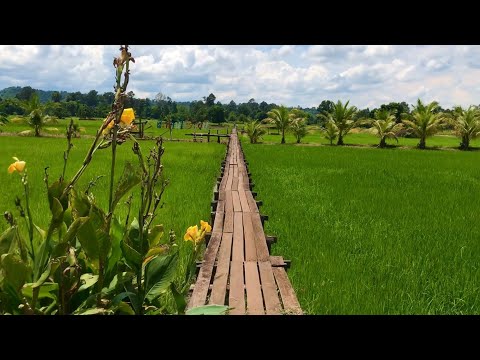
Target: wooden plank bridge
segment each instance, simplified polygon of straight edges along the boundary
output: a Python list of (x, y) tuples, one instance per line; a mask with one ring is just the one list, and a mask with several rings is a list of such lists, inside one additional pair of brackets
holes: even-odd
[(235, 128), (228, 142), (226, 158), (222, 165), (222, 176), (215, 192), (215, 200), (212, 204), (212, 214), (213, 228), (199, 272), (188, 304), (188, 308), (211, 304), (228, 305), (230, 309), (229, 314), (235, 315), (288, 314), (302, 314), (298, 300), (286, 273), (286, 268), (290, 265), (280, 256), (270, 256), (270, 245), (275, 239), (264, 234), (263, 221), (268, 217), (260, 215), (258, 207), (262, 203), (255, 200), (251, 189), (250, 176)]

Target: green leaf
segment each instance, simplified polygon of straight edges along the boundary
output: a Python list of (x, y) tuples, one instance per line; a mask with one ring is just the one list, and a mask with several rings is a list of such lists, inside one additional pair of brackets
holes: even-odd
[(4, 281), (6, 281), (13, 286), (14, 289), (18, 291), (23, 285), (28, 277), (31, 273), (31, 269), (24, 263), (20, 259), (16, 254), (9, 253), (11, 254), (3, 254), (1, 257), (1, 268), (3, 269), (4, 277)]
[(85, 290), (91, 287), (97, 283), (98, 281), (99, 276), (88, 273), (86, 274), (82, 274), (80, 277), (81, 282), (82, 280), (82, 285), (79, 287), (78, 292)]
[(88, 221), (89, 217), (88, 216), (86, 217), (80, 217), (78, 218), (71, 224), (62, 240), (63, 243), (67, 243), (72, 246), (76, 245), (74, 241), (78, 231), (81, 226), (87, 221)]
[(92, 203), (89, 214), (89, 218), (79, 228), (77, 232), (77, 236), (85, 252), (90, 259), (95, 260), (100, 259), (98, 258), (106, 259), (111, 246), (111, 242), (109, 234), (107, 234), (105, 229), (106, 225), (105, 215), (102, 210)]
[(130, 272), (121, 272), (123, 273), (116, 274), (113, 278), (113, 279), (110, 283), (108, 288), (106, 292), (107, 294), (115, 290), (118, 286), (122, 285), (126, 282), (130, 281), (134, 278), (135, 274)]
[(184, 314), (187, 303), (185, 299), (185, 296), (177, 291), (176, 287), (173, 282), (172, 282), (170, 286), (177, 308), (178, 315), (179, 314)]
[(42, 241), (45, 241), (46, 235), (46, 231), (42, 229), (38, 226), (35, 223), (34, 226), (37, 231), (40, 235), (42, 239)]
[(119, 304), (124, 298), (129, 297), (137, 297), (137, 294), (136, 294), (132, 292), (122, 292), (114, 297), (111, 302), (113, 306), (115, 306)]
[(143, 260), (141, 254), (131, 247), (129, 244), (122, 240), (120, 246), (121, 244), (121, 249), (124, 256), (126, 260), (128, 265), (134, 269), (137, 270), (141, 267), (142, 261)]
[(148, 239), (150, 247), (150, 248), (153, 247), (159, 243), (164, 234), (164, 226), (162, 225), (155, 225), (152, 230), (151, 228), (149, 235), (148, 233)]
[(225, 315), (228, 310), (228, 306), (218, 305), (207, 305), (203, 306), (197, 307), (187, 310), (186, 315)]
[(135, 313), (131, 306), (127, 303), (122, 301), (116, 307), (117, 310), (119, 315), (125, 314), (126, 315), (135, 315)]
[(150, 249), (145, 256), (145, 260), (152, 256), (159, 255), (163, 253), (168, 250), (168, 246), (166, 245), (161, 245)]
[(68, 200), (66, 196), (61, 199), (61, 196), (66, 186), (65, 182), (56, 181), (55, 182), (51, 184), (48, 188), (48, 198), (51, 211), (54, 213), (54, 199), (55, 197), (58, 201), (60, 198), (60, 204), (62, 208), (62, 212), (68, 208)]
[(51, 209), (52, 215), (52, 221), (54, 225), (55, 223), (55, 227), (58, 227), (63, 221), (63, 209), (62, 205), (59, 200), (55, 197), (54, 197), (52, 201)]
[(113, 209), (125, 194), (136, 185), (141, 182), (141, 170), (139, 166), (134, 167), (130, 162), (126, 162), (124, 167), (123, 172), (115, 190), (113, 200)]
[(51, 262), (49, 262), (46, 269), (35, 283), (31, 283), (32, 287), (32, 289), (41, 286), (47, 279), (50, 274), (51, 270), (52, 270), (52, 266)]
[(123, 237), (123, 232), (124, 230), (118, 219), (114, 217), (111, 222), (110, 235), (112, 244), (111, 247), (111, 253), (108, 258), (106, 272), (108, 278), (110, 278), (109, 274), (113, 272), (118, 262), (122, 256), (122, 250), (120, 244)]
[[(50, 298), (56, 301), (58, 297), (54, 294), (52, 294), (52, 292), (57, 291), (59, 287), (57, 283), (44, 283), (40, 288), (40, 290), (38, 294), (38, 299), (45, 298)], [(33, 298), (33, 291), (35, 287), (36, 289), (35, 283), (28, 283), (23, 286), (22, 290), (22, 294), (26, 297), (31, 298), (29, 299)]]
[(93, 308), (77, 314), (80, 315), (109, 315), (113, 314), (113, 311), (108, 309), (98, 308)]
[(72, 208), (70, 207), (68, 207), (64, 213), (64, 217), (63, 220), (67, 226), (68, 227), (70, 227), (73, 221), (72, 212)]
[(77, 236), (80, 243), (87, 256), (92, 260), (96, 260), (99, 258), (99, 254), (98, 241), (96, 237), (96, 230), (92, 223), (92, 221), (89, 217), (88, 220), (83, 223), (79, 228), (77, 232)]
[(77, 193), (75, 189), (71, 189), (72, 199), (72, 212), (75, 218), (81, 217), (85, 217), (89, 215), (91, 204), (87, 196), (86, 196), (82, 193)]
[(8, 253), (12, 243), (15, 237), (16, 232), (16, 228), (13, 226), (3, 232), (0, 236), (0, 256), (4, 254)]
[(145, 298), (151, 302), (169, 288), (174, 279), (176, 273), (178, 261), (178, 252), (170, 255), (155, 258), (147, 264), (145, 272), (146, 282), (146, 293)]

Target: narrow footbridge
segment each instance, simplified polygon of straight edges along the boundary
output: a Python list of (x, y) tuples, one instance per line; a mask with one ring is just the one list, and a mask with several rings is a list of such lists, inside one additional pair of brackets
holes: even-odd
[(204, 260), (199, 265), (200, 269), (188, 304), (188, 308), (212, 304), (225, 305), (229, 306), (231, 315), (292, 314), (303, 314), (298, 300), (286, 273), (286, 269), (291, 264), (280, 256), (270, 256), (270, 245), (277, 239), (264, 235), (263, 222), (267, 217), (260, 214), (258, 208), (262, 203), (255, 200), (248, 168), (235, 128), (229, 139), (225, 161), (222, 162), (222, 174), (214, 194), (212, 218), (213, 224), (211, 236), (207, 244)]

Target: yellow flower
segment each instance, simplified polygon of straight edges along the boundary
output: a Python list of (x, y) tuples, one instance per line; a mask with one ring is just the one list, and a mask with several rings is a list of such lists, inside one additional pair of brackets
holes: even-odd
[(205, 231), (206, 232), (211, 232), (212, 228), (210, 224), (209, 226), (209, 223), (202, 220), (200, 221), (201, 225), (201, 230)]
[(198, 226), (196, 225), (188, 228), (184, 238), (185, 241), (191, 241), (195, 243), (199, 240), (197, 240), (199, 234), (198, 233)]
[(26, 162), (24, 161), (20, 161), (18, 158), (14, 157), (12, 158), (16, 161), (8, 167), (8, 171), (10, 174), (14, 172), (14, 171), (18, 171), (19, 173), (23, 172), (26, 165)]
[(135, 118), (134, 112), (132, 108), (126, 108), (125, 110), (124, 108), (121, 118), (120, 122), (127, 126), (130, 125)]

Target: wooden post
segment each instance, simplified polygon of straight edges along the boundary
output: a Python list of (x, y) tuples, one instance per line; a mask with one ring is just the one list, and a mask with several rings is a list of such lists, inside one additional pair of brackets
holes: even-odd
[[(217, 143), (220, 143), (220, 136), (218, 136), (217, 139)], [(217, 136), (219, 134), (219, 130), (217, 128)]]
[(210, 142), (210, 135), (211, 129), (209, 129), (207, 137), (207, 142)]

